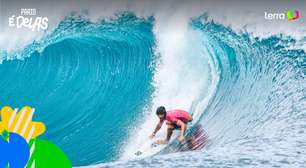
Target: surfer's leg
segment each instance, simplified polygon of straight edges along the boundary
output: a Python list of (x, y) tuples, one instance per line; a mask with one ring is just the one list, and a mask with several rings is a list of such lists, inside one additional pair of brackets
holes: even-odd
[(174, 128), (175, 127), (171, 124), (167, 124), (167, 135), (166, 140), (169, 141), (172, 135)]

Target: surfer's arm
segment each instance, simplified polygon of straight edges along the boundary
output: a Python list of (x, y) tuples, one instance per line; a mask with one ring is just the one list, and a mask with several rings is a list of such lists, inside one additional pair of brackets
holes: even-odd
[(163, 120), (160, 120), (158, 124), (157, 124), (155, 129), (151, 136), (152, 137), (154, 137), (157, 132), (159, 131), (162, 126), (163, 122)]

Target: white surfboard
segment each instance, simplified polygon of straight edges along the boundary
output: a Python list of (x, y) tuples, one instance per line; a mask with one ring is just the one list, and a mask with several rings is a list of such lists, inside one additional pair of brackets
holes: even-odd
[(168, 145), (172, 143), (173, 140), (179, 135), (179, 131), (174, 130), (172, 137), (168, 143), (166, 144), (156, 144), (155, 142), (159, 139), (163, 139), (167, 136), (164, 134), (163, 135), (150, 139), (148, 137), (148, 141), (147, 141), (140, 147), (139, 148), (134, 154), (136, 157), (137, 158), (141, 158), (153, 155), (158, 153), (159, 152)]

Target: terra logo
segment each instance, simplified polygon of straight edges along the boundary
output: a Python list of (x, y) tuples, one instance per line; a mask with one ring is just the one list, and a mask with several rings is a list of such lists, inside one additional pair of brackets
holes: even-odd
[(264, 18), (267, 20), (285, 20), (287, 18), (288, 21), (296, 20), (300, 18), (301, 18), (301, 16), (300, 11), (296, 10), (294, 10), (294, 12), (291, 10), (286, 11), (288, 12), (276, 13), (272, 13), (264, 12)]
[(38, 138), (38, 136), (44, 133), (46, 129), (44, 123), (40, 122), (36, 122), (32, 121), (32, 119), (35, 109), (28, 106), (23, 107), (18, 113), (18, 108), (14, 109), (8, 106), (6, 106), (1, 109), (0, 124), (0, 168), (70, 168), (72, 167), (71, 163), (68, 158), (62, 150), (52, 143), (48, 141)]

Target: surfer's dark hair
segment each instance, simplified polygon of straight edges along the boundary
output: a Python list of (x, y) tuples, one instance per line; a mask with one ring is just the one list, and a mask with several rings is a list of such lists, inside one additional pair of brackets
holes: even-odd
[(159, 106), (161, 107), (158, 107), (156, 111), (156, 115), (165, 115), (166, 114), (166, 110), (164, 106)]

